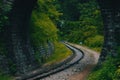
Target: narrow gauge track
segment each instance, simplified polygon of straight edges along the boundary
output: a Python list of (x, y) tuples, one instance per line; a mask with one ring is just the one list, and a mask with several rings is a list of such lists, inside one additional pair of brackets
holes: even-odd
[(77, 63), (84, 57), (84, 53), (82, 51), (75, 47), (68, 44), (69, 43), (64, 43), (67, 47), (73, 51), (74, 57), (75, 58), (70, 58), (73, 60), (70, 60), (66, 63), (61, 66), (58, 67), (54, 69), (51, 69), (51, 70), (47, 72), (43, 72), (42, 74), (35, 75), (28, 78), (19, 79), (22, 80), (38, 80), (51, 75), (64, 70), (65, 69), (70, 68), (68, 67), (72, 66)]

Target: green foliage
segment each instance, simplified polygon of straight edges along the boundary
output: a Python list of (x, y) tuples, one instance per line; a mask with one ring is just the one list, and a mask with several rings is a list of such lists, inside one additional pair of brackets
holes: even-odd
[[(63, 26), (60, 27), (62, 28), (59, 28), (61, 33), (60, 32), (60, 36), (62, 36), (62, 40), (63, 39), (73, 42), (71, 41), (75, 42), (75, 39), (79, 37), (80, 36), (76, 36), (81, 34), (78, 34), (81, 32), (77, 30), (80, 30), (80, 26), (79, 27), (80, 23), (81, 22), (77, 21), (72, 22), (74, 21), (66, 21), (66, 23), (65, 21)], [(77, 29), (78, 27), (79, 29)], [(74, 39), (71, 39), (72, 38)]]
[[(95, 49), (95, 50), (100, 51), (101, 48), (103, 43), (103, 26), (102, 19), (98, 4), (97, 3), (95, 0), (91, 0), (86, 2), (84, 1), (75, 0), (72, 0), (68, 1), (60, 1), (62, 4), (61, 5), (63, 9), (63, 16), (62, 21), (64, 21), (64, 24), (63, 24), (58, 27), (60, 30), (60, 36), (63, 37), (59, 39), (61, 39), (76, 43), (80, 43), (81, 42), (85, 45)], [(78, 18), (78, 19), (75, 17), (76, 15)], [(75, 11), (73, 10), (74, 8), (75, 10)], [(70, 6), (71, 5), (73, 6)], [(71, 8), (73, 9), (70, 9)], [(71, 19), (72, 18), (74, 19)]]
[(57, 9), (57, 5), (55, 4), (56, 2), (56, 0), (38, 0), (37, 4), (36, 9), (38, 12), (47, 14), (52, 21), (54, 21), (58, 20), (60, 15), (62, 14), (60, 13), (55, 9)]
[(111, 57), (107, 58), (107, 59), (102, 65), (102, 67), (98, 68), (99, 69), (93, 72), (91, 73), (93, 74), (90, 74), (87, 80), (114, 80), (113, 77), (114, 74), (116, 69), (116, 65), (114, 63), (116, 62), (115, 59), (113, 59)]
[(36, 47), (41, 46), (39, 45), (48, 41), (53, 41), (57, 40), (57, 31), (58, 31), (55, 24), (55, 21), (58, 19), (59, 13), (56, 9), (56, 8), (53, 4), (54, 0), (38, 0), (37, 5), (33, 12), (32, 11), (31, 24), (31, 38), (34, 46), (38, 46)]
[(102, 66), (94, 70), (93, 71), (93, 72), (89, 75), (87, 80), (120, 80), (120, 48), (119, 46), (117, 50), (118, 56), (114, 58), (112, 57), (107, 56), (109, 57), (107, 57), (105, 62), (101, 65)]
[[(56, 0), (38, 0), (37, 4), (32, 13), (31, 21), (30, 25), (31, 25), (30, 29), (30, 33), (32, 45), (33, 45), (35, 49), (38, 49), (41, 45), (46, 49), (46, 45), (48, 41), (52, 42), (56, 42), (54, 41), (58, 40), (58, 34), (57, 36), (58, 29), (56, 27), (56, 22), (59, 18), (59, 14), (60, 15), (62, 14), (60, 13), (56, 10), (56, 6), (55, 4)], [(35, 55), (36, 59), (40, 64), (45, 62), (45, 60), (49, 57), (46, 57), (46, 54), (42, 54), (42, 56), (39, 51), (40, 50), (36, 50), (35, 52)]]
[(69, 49), (64, 45), (60, 43), (56, 42), (54, 42), (55, 48), (55, 50), (53, 54), (48, 58), (47, 58), (45, 63), (48, 65), (57, 63), (65, 59), (69, 56), (71, 55), (72, 51)]
[(68, 20), (73, 21), (77, 21), (79, 19), (80, 13), (77, 7), (78, 3), (82, 2), (80, 1), (82, 0), (58, 0), (59, 2), (60, 7), (61, 5), (61, 12), (63, 13), (62, 18), (64, 20), (70, 21)]
[(48, 41), (46, 40), (50, 40), (53, 41), (57, 39), (57, 31), (56, 27), (49, 17), (45, 14), (44, 13), (40, 13), (38, 14), (37, 12), (33, 12), (32, 17), (32, 22), (31, 20), (32, 26), (32, 30), (31, 28), (32, 36), (33, 41), (34, 39), (34, 44), (35, 42), (37, 46), (37, 44), (40, 45), (42, 43)]
[(113, 77), (113, 80), (119, 80), (120, 78), (120, 65), (119, 67), (116, 71)]
[(9, 76), (0, 74), (0, 80), (13, 80), (13, 78)]
[[(81, 32), (84, 34), (82, 34), (83, 38), (80, 39), (85, 43), (85, 39), (86, 41), (89, 37), (89, 39), (94, 37), (98, 35), (102, 35), (103, 27), (102, 18), (101, 20), (100, 10), (99, 10), (97, 2), (94, 0), (90, 0), (92, 1), (89, 1), (85, 3), (79, 3), (78, 5), (78, 9), (79, 9), (81, 14), (80, 19), (80, 26), (82, 26)], [(103, 42), (102, 39), (101, 41)], [(96, 37), (95, 39), (97, 39)], [(91, 43), (92, 45), (92, 42)]]
[[(71, 55), (72, 51), (69, 49), (63, 44), (59, 42), (55, 41), (53, 42), (54, 44), (54, 50), (52, 54), (50, 55), (42, 54), (42, 56), (38, 50), (35, 54), (36, 59), (40, 65), (50, 65), (55, 64), (62, 61), (67, 58), (67, 57)], [(44, 46), (48, 44), (43, 44), (44, 48), (46, 48), (46, 46)]]
[(96, 51), (100, 51), (102, 44), (103, 46), (103, 40), (104, 42), (103, 36), (99, 35), (96, 35), (96, 36), (88, 38), (85, 40), (85, 45), (86, 45), (96, 50)]
[(113, 80), (119, 80), (120, 78), (120, 46), (118, 46), (117, 49), (118, 57), (117, 55), (116, 62), (115, 63), (117, 67), (115, 72), (113, 76)]

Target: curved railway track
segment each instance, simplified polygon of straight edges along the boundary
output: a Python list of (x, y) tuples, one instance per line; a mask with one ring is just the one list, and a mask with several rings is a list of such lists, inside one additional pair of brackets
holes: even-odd
[[(73, 54), (72, 58), (69, 59), (66, 63), (61, 65), (61, 66), (58, 67), (53, 69), (53, 68), (50, 70), (46, 72), (44, 72), (41, 74), (38, 73), (36, 74), (35, 75), (33, 71), (33, 75), (29, 76), (21, 77), (21, 79), (19, 80), (39, 80), (46, 77), (59, 72), (64, 70), (72, 66), (77, 63), (84, 57), (84, 53), (82, 51), (75, 47), (70, 45), (71, 44), (65, 43), (64, 44), (70, 49), (71, 49), (74, 55)], [(74, 57), (73, 58), (73, 56), (74, 56)]]

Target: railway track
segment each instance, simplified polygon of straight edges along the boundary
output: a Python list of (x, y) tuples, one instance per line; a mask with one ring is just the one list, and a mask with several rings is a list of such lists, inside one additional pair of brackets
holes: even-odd
[(68, 59), (66, 63), (62, 64), (62, 65), (55, 68), (50, 69), (52, 70), (46, 71), (41, 74), (40, 73), (34, 74), (34, 73), (33, 71), (33, 75), (29, 76), (26, 75), (20, 78), (19, 80), (39, 80), (46, 77), (59, 72), (64, 70), (72, 66), (77, 63), (84, 57), (84, 53), (82, 51), (75, 47), (68, 44), (69, 43), (64, 43), (68, 48), (72, 50), (73, 54), (71, 57), (73, 58)]

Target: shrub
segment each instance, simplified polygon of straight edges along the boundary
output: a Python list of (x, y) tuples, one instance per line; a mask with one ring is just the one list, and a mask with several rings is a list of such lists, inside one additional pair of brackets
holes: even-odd
[(56, 42), (54, 43), (55, 47), (55, 50), (53, 54), (48, 58), (46, 60), (47, 65), (48, 64), (52, 64), (57, 63), (67, 58), (67, 57), (71, 55), (72, 51), (69, 49), (64, 45), (60, 43)]
[(104, 39), (103, 41), (103, 36), (99, 35), (94, 36), (96, 37), (91, 37), (85, 40), (85, 45), (89, 46), (89, 47), (94, 49), (100, 51), (101, 48), (103, 44)]
[(101, 68), (100, 68), (97, 70), (93, 72), (89, 75), (88, 80), (113, 80), (113, 76), (115, 72), (116, 68), (115, 63), (114, 65), (115, 61), (115, 60), (110, 57), (108, 57), (106, 61), (102, 64)]

